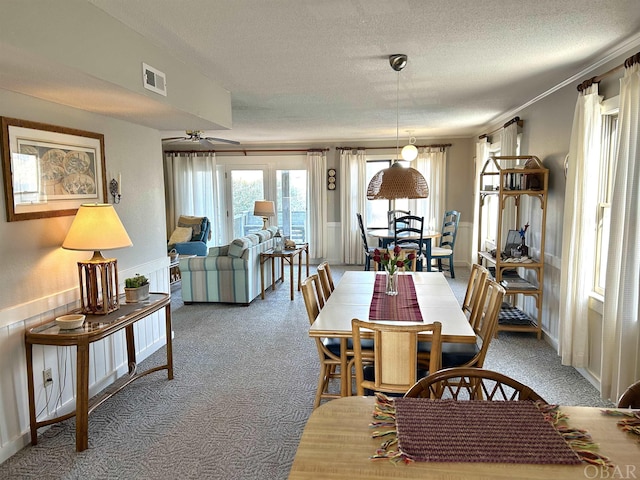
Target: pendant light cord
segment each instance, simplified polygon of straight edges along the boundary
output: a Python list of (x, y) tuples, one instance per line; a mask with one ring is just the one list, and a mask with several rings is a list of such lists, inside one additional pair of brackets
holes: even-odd
[(400, 75), (400, 71), (397, 72), (396, 106), (396, 162), (399, 158), (399, 89)]

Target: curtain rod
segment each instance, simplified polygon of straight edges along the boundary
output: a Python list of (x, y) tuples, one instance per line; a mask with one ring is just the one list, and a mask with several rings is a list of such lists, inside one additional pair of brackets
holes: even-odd
[(270, 152), (274, 153), (281, 152), (325, 152), (330, 150), (328, 147), (323, 149), (245, 149), (223, 150), (165, 150), (164, 153), (217, 153), (221, 154), (228, 153), (243, 153), (245, 156), (249, 153), (261, 153)]
[(519, 119), (521, 118), (517, 116), (512, 119), (506, 122), (502, 127), (488, 133), (483, 134), (478, 137), (480, 139), (486, 138), (491, 135), (495, 133), (496, 133), (504, 128), (506, 128), (514, 123), (517, 123), (519, 127), (523, 127), (523, 120)]
[(640, 63), (640, 51), (625, 60), (623, 64), (619, 65), (600, 75), (588, 79), (577, 85), (577, 90), (581, 92), (588, 88), (595, 83), (598, 83), (602, 80), (608, 76), (631, 66), (636, 63)]
[[(396, 149), (396, 146), (391, 146), (387, 147), (336, 147), (336, 150), (360, 150), (358, 149), (367, 150)], [(420, 145), (414, 145), (418, 148), (443, 148), (450, 147), (453, 145), (449, 143), (447, 144), (442, 144)]]

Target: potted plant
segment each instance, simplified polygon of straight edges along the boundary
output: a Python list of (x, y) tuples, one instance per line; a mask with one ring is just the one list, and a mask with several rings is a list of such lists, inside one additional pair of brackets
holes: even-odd
[(125, 279), (125, 287), (126, 303), (137, 303), (148, 298), (149, 298), (149, 280), (143, 275), (137, 274), (133, 277)]

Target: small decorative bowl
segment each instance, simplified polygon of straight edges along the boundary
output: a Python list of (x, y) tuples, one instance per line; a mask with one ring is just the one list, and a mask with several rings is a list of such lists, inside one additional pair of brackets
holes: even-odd
[(55, 322), (61, 330), (69, 330), (78, 328), (82, 326), (85, 320), (85, 315), (81, 314), (68, 314), (56, 318)]

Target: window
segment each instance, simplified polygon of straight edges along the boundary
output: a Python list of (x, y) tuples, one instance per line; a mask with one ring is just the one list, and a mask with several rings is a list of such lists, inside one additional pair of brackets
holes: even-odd
[(606, 276), (607, 258), (609, 243), (611, 208), (611, 203), (615, 157), (617, 142), (617, 129), (618, 119), (617, 110), (604, 114), (602, 122), (602, 135), (600, 163), (598, 170), (599, 179), (597, 215), (596, 246), (594, 285), (594, 291), (604, 296)]
[[(365, 222), (365, 227), (370, 228), (386, 228), (388, 224), (387, 212), (392, 209), (409, 210), (409, 199), (398, 199), (394, 201), (388, 200), (367, 200), (364, 218)], [(366, 164), (366, 181), (365, 185), (368, 185), (373, 176), (381, 170), (391, 166), (391, 160), (368, 160)], [(391, 203), (395, 201), (395, 206)]]
[(283, 229), (283, 235), (293, 240), (297, 243), (302, 243), (307, 242), (307, 174), (306, 170), (277, 170), (276, 177), (277, 199), (276, 198), (278, 225)]

